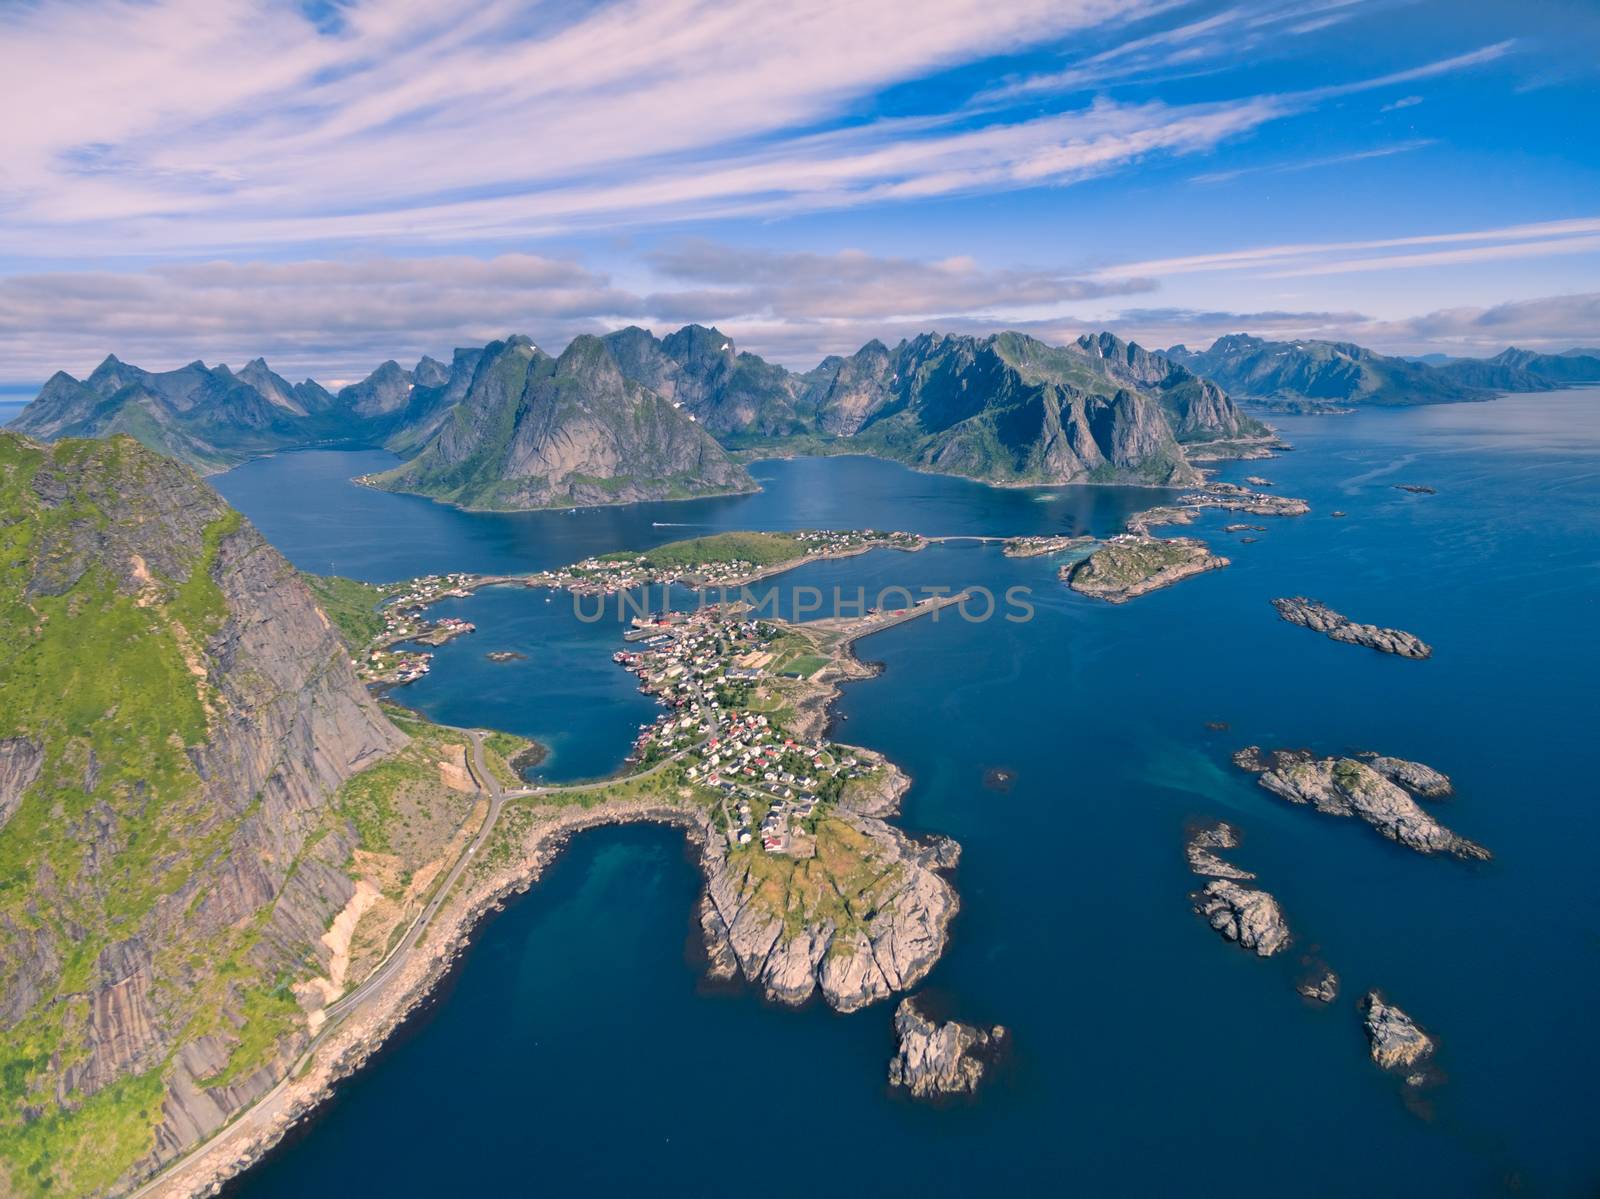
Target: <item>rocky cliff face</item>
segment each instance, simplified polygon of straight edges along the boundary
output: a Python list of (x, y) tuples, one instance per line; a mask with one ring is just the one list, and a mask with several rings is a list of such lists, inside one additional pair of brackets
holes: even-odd
[(13, 537), (0, 591), (0, 857), (5, 877), (0, 892), (0, 1159), (12, 1194), (97, 1192), (134, 1166), (175, 1154), (273, 1084), (304, 1035), (289, 983), (326, 968), (325, 929), (354, 891), (346, 869), (355, 836), (331, 799), (344, 779), (404, 744), (355, 678), (346, 651), (292, 568), (188, 469), (125, 438), (43, 445), (0, 433), (0, 522)]
[(858, 440), (862, 448), (920, 466), (997, 481), (1059, 483), (1079, 481), (1181, 484), (1198, 480), (1199, 474), (1188, 464), (1159, 401), (1130, 380), (1126, 385), (1103, 371), (1088, 357), (1009, 333), (985, 339), (928, 334), (889, 350), (874, 342), (841, 363), (818, 403), (817, 420), (822, 431)]
[(754, 355), (737, 351), (731, 338), (716, 329), (692, 324), (658, 340), (649, 331), (633, 326), (602, 338), (624, 376), (687, 411), (718, 437), (745, 435), (768, 437), (803, 432), (808, 428), (805, 379)]
[(1107, 332), (1079, 337), (1076, 346), (1085, 356), (1099, 361), (1108, 377), (1134, 387), (1151, 391), (1158, 397), (1175, 436), (1180, 442), (1199, 442), (1265, 434), (1265, 426), (1240, 412), (1221, 386), (1165, 356), (1124, 341)]
[(555, 360), (521, 337), (487, 347), (463, 399), (412, 461), (378, 478), (377, 485), (478, 508), (526, 508), (680, 498), (753, 489), (753, 483), (692, 416), (624, 375), (604, 343), (596, 337), (579, 337)]
[(920, 983), (942, 954), (960, 901), (944, 874), (959, 862), (959, 845), (945, 838), (915, 840), (881, 818), (894, 812), (905, 780), (897, 775), (898, 782), (883, 793), (841, 803), (840, 817), (865, 846), (874, 881), (850, 909), (840, 916), (796, 921), (790, 913), (773, 906), (769, 886), (728, 848), (725, 837), (707, 836), (701, 863), (708, 883), (699, 914), (712, 978), (731, 979), (741, 974), (773, 1001), (799, 1005), (819, 993), (833, 1009), (851, 1012)]

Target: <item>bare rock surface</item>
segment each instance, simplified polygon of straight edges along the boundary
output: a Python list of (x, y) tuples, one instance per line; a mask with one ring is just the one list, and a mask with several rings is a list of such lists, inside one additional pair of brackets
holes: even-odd
[(1253, 880), (1257, 877), (1254, 873), (1232, 865), (1217, 855), (1213, 850), (1236, 848), (1240, 843), (1236, 830), (1225, 821), (1198, 828), (1189, 838), (1186, 845), (1186, 856), (1192, 871), (1200, 875), (1243, 881)]
[(955, 890), (943, 875), (958, 860), (959, 848), (945, 837), (919, 842), (875, 816), (851, 815), (850, 825), (871, 840), (882, 879), (873, 895), (873, 908), (845, 927), (825, 918), (791, 929), (761, 894), (760, 881), (731, 859), (720, 837), (707, 837), (703, 865), (708, 887), (700, 915), (712, 976), (725, 979), (740, 974), (773, 1001), (799, 1006), (818, 992), (836, 1011), (851, 1012), (918, 984), (945, 950), (949, 925), (960, 905)]
[(893, 1021), (900, 1046), (887, 1071), (891, 1086), (908, 1090), (914, 1098), (929, 1099), (975, 1093), (990, 1061), (1006, 1037), (1005, 1028), (997, 1025), (987, 1030), (952, 1020), (939, 1023), (924, 1013), (917, 997), (908, 997), (899, 1004)]
[(1426, 812), (1406, 790), (1363, 761), (1346, 757), (1315, 758), (1303, 751), (1278, 751), (1266, 756), (1256, 747), (1247, 747), (1234, 755), (1236, 765), (1260, 773), (1260, 785), (1290, 802), (1309, 805), (1326, 814), (1358, 817), (1388, 838), (1424, 854), (1447, 853), (1468, 860), (1488, 860), (1489, 850), (1447, 829)]
[(1371, 1055), (1375, 1063), (1387, 1070), (1414, 1070), (1432, 1056), (1435, 1048), (1434, 1042), (1406, 1012), (1384, 1000), (1378, 991), (1372, 990), (1366, 995), (1362, 1004), (1366, 1031), (1369, 1039)]
[(1335, 641), (1358, 645), (1403, 657), (1421, 660), (1431, 656), (1432, 648), (1418, 637), (1403, 630), (1353, 622), (1349, 618), (1325, 605), (1302, 596), (1275, 599), (1271, 601), (1282, 620), (1323, 634)]
[(1425, 798), (1441, 798), (1453, 794), (1453, 784), (1448, 776), (1422, 763), (1368, 752), (1358, 755), (1372, 769), (1387, 779)]
[(1289, 945), (1290, 933), (1276, 899), (1265, 891), (1248, 889), (1229, 879), (1214, 879), (1193, 896), (1196, 912), (1205, 918), (1222, 936), (1263, 957), (1271, 956)]
[(1339, 980), (1337, 974), (1324, 963), (1316, 962), (1296, 984), (1296, 991), (1304, 997), (1325, 1004), (1332, 1003), (1338, 996)]

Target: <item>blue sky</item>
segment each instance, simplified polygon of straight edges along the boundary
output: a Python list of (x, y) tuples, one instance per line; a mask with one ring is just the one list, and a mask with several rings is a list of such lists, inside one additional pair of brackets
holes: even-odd
[(492, 0), (448, 6), (405, 0), (299, 4), (246, 0), (88, 0), (0, 6), (0, 89), (8, 128), (0, 184), (0, 387), (32, 387), (57, 367), (81, 374), (108, 352), (151, 367), (265, 356), (283, 372), (333, 380), (520, 330), (553, 350), (577, 333), (639, 322), (663, 331), (693, 319), (720, 325), (746, 347), (794, 365), (927, 329), (985, 332), (1015, 326), (1054, 340), (1105, 327), (1152, 346), (1201, 345), (1226, 332), (1351, 338), (1393, 352), (1493, 353), (1510, 343), (1554, 349), (1600, 341), (1600, 6), (1589, 0), (1436, 3), (1425, 0), (925, 0), (915, 5), (818, 0), (556, 4)]

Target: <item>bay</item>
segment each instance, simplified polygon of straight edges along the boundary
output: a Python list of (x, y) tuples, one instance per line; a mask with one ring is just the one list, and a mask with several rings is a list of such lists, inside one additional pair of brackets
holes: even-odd
[[(932, 1110), (897, 1099), (883, 1083), (892, 1043), (888, 1004), (850, 1016), (773, 1008), (748, 992), (702, 993), (689, 918), (699, 883), (678, 832), (648, 828), (608, 829), (580, 836), (535, 889), (485, 925), (446, 990), (306, 1128), (232, 1186), (230, 1194), (644, 1191), (667, 1194), (808, 1194), (832, 1185), (888, 1194), (968, 1194), (983, 1188), (1104, 1194), (1589, 1194), (1600, 1177), (1592, 1080), (1600, 1039), (1589, 1011), (1600, 976), (1599, 890), (1591, 860), (1599, 822), (1585, 750), (1592, 740), (1600, 567), (1600, 393), (1592, 388), (1469, 405), (1278, 421), (1296, 450), (1273, 461), (1225, 466), (1222, 478), (1261, 473), (1314, 506), (1300, 519), (1205, 517), (1193, 528), (1233, 565), (1115, 608), (1062, 588), (1050, 559), (1014, 560), (971, 542), (815, 564), (770, 581), (772, 587), (1029, 586), (1033, 619), (912, 621), (859, 643), (885, 672), (844, 691), (835, 735), (885, 752), (913, 776), (903, 824), (963, 843), (952, 946), (927, 982), (959, 1018), (1010, 1027), (1014, 1053), (977, 1103)], [(997, 490), (855, 457), (756, 463), (761, 495), (578, 513), (472, 514), (348, 485), (384, 456), (302, 452), (250, 464), (214, 480), (299, 566), (382, 580), (436, 569), (527, 570), (724, 528), (905, 527), (928, 535), (1109, 531), (1159, 495), (1121, 489)], [(585, 778), (612, 770), (654, 708), (608, 660), (617, 632), (523, 589), (497, 589), (454, 604), (480, 631), (440, 649), (432, 676), (399, 697), (438, 719), (527, 732), (553, 745), (547, 778)], [(1496, 853), (1484, 866), (1420, 858), (1358, 825), (1282, 804), (1228, 762), (1248, 743), (1391, 752), (1445, 769), (1458, 785), (1439, 819)], [(1264, 962), (1225, 944), (1188, 910), (1184, 823), (1219, 816), (1237, 824), (1245, 843), (1230, 855), (1279, 897), (1297, 940), (1292, 952)], [(1376, 985), (1438, 1037), (1444, 1082), (1413, 1104), (1369, 1062), (1354, 998)], [(1269, 599), (1307, 593), (1358, 619), (1412, 629), (1436, 647), (1422, 664), (1338, 644), (1276, 620)], [(1309, 1006), (1291, 990), (1300, 952), (1313, 950), (1341, 973), (1344, 993), (1332, 1007)], [(1268, 527), (1252, 545), (1221, 529), (1239, 518)], [(983, 786), (993, 766), (1015, 773), (1008, 791)], [(498, 647), (529, 653), (526, 662), (488, 663)]]

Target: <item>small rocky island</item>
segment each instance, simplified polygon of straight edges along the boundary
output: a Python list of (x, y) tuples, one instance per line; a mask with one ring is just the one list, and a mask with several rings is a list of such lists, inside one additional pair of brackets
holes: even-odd
[(1214, 850), (1236, 848), (1240, 843), (1236, 830), (1224, 821), (1197, 829), (1186, 842), (1186, 856), (1192, 871), (1196, 874), (1242, 881), (1252, 880), (1257, 877), (1254, 873), (1232, 865), (1218, 856)]
[(1195, 910), (1223, 937), (1263, 957), (1271, 956), (1289, 945), (1291, 936), (1277, 901), (1270, 893), (1241, 886), (1239, 880), (1252, 880), (1256, 876), (1222, 860), (1213, 851), (1220, 848), (1234, 848), (1239, 844), (1238, 835), (1230, 824), (1219, 822), (1194, 831), (1187, 842), (1186, 853), (1191, 868), (1196, 874), (1213, 876), (1204, 888), (1191, 896)]
[(1296, 984), (1296, 990), (1302, 997), (1324, 1004), (1332, 1003), (1338, 996), (1339, 979), (1336, 973), (1324, 963), (1313, 961), (1306, 973)]
[(1115, 538), (1080, 562), (1062, 568), (1060, 574), (1074, 591), (1112, 603), (1120, 603), (1168, 586), (1192, 576), (1229, 565), (1229, 559), (1212, 554), (1205, 542), (1191, 538), (1159, 538), (1126, 534)]
[(1268, 494), (1230, 483), (1212, 482), (1201, 491), (1183, 495), (1178, 499), (1181, 505), (1197, 508), (1213, 508), (1264, 516), (1298, 516), (1310, 511), (1310, 503), (1300, 498)]
[(1194, 896), (1195, 910), (1222, 936), (1263, 957), (1271, 956), (1290, 944), (1290, 934), (1276, 899), (1269, 892), (1249, 889), (1227, 879), (1213, 879)]
[(1317, 758), (1307, 750), (1277, 750), (1266, 754), (1253, 745), (1235, 753), (1233, 762), (1243, 769), (1260, 774), (1259, 785), (1292, 803), (1309, 805), (1326, 814), (1358, 817), (1388, 838), (1423, 854), (1448, 853), (1466, 860), (1488, 860), (1489, 850), (1447, 829), (1421, 808), (1404, 783), (1407, 779), (1429, 789), (1419, 794), (1437, 795), (1450, 786), (1447, 777), (1423, 765), (1374, 755), (1366, 761), (1348, 757)]
[(506, 663), (521, 660), (526, 660), (527, 655), (520, 652), (499, 650), (488, 652), (485, 656), (489, 661), (497, 663)]
[(1361, 646), (1411, 659), (1425, 659), (1431, 656), (1432, 648), (1415, 635), (1402, 630), (1352, 622), (1349, 618), (1325, 605), (1302, 596), (1273, 599), (1272, 603), (1282, 620), (1322, 633), (1333, 640)]
[(907, 1090), (914, 1098), (927, 1100), (973, 1094), (1006, 1037), (1006, 1030), (998, 1024), (987, 1030), (955, 1021), (936, 1022), (921, 1009), (920, 997), (908, 997), (899, 1004), (893, 1021), (900, 1048), (887, 1069), (890, 1086)]
[(1426, 1075), (1419, 1070), (1434, 1053), (1435, 1043), (1408, 1014), (1396, 1006), (1386, 1003), (1378, 991), (1372, 990), (1361, 1001), (1372, 1060), (1383, 1069), (1396, 1072), (1407, 1071), (1406, 1083), (1414, 1086), (1425, 1082)]

